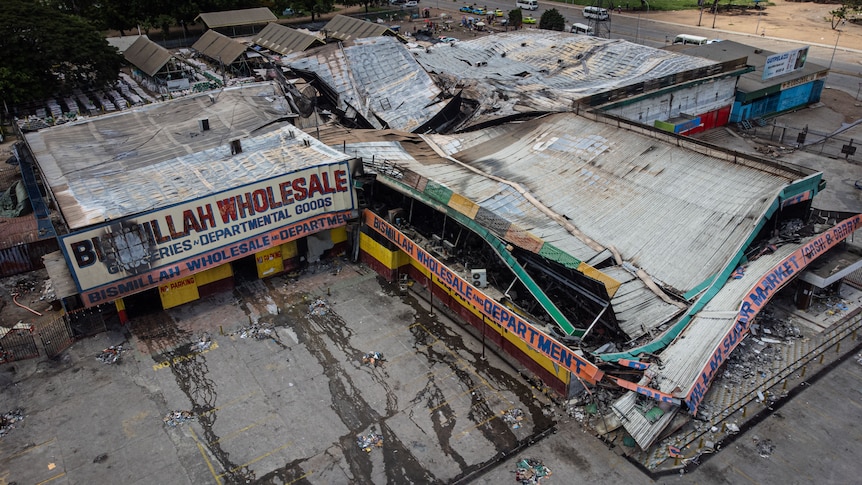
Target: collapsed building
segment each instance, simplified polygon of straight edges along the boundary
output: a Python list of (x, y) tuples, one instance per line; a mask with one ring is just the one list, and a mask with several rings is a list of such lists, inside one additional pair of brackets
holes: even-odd
[(364, 262), (397, 285), (411, 279), (429, 289), (429, 297), (470, 323), (479, 338), (501, 350), (559, 394), (568, 398), (598, 385), (613, 388), (617, 396), (612, 410), (642, 449), (650, 446), (679, 411), (695, 413), (715, 374), (767, 301), (862, 225), (859, 214), (835, 225), (814, 225), (809, 219), (811, 201), (825, 185), (819, 172), (727, 150), (684, 136), (727, 123), (738, 78), (752, 69), (741, 56), (712, 61), (623, 42), (552, 32), (511, 32), (453, 44), (405, 44), (393, 36), (357, 37), (319, 47), (296, 33), (264, 29), (258, 40), (284, 35), (301, 42), (303, 48), (278, 47), (284, 70), (316, 88), (299, 92), (296, 79), (283, 79), (209, 92), (26, 134), (22, 168), (40, 176), (51, 205), (63, 215), (58, 232), (64, 265), (49, 266), (68, 308), (112, 305), (127, 317), (154, 305), (169, 308), (233, 286), (235, 280), (279, 275), (327, 255), (344, 254)]

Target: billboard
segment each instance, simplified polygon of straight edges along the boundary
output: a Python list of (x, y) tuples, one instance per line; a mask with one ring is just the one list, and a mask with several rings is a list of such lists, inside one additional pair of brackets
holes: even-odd
[(793, 72), (802, 68), (806, 62), (809, 46), (800, 48), (778, 54), (773, 54), (767, 58), (764, 66), (762, 80), (766, 80), (775, 77)]
[(60, 243), (85, 306), (92, 306), (160, 285), (322, 230), (345, 225), (355, 207), (348, 163), (344, 161), (299, 170), (171, 206), (105, 223), (61, 237)]
[(796, 275), (803, 271), (811, 262), (845, 239), (862, 226), (862, 213), (845, 220), (798, 248), (792, 253), (784, 258), (753, 285), (743, 299), (736, 316), (734, 326), (725, 333), (724, 337), (716, 348), (687, 395), (686, 402), (690, 412), (694, 414), (705, 395), (713, 378), (720, 367), (742, 340), (757, 314), (775, 294)]

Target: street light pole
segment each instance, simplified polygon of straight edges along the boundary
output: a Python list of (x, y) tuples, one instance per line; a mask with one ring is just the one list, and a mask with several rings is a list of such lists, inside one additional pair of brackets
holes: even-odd
[(835, 44), (833, 50), (828, 69), (830, 69), (831, 70), (837, 48), (838, 43), (840, 39), (840, 35), (842, 31), (841, 29), (836, 29), (837, 31), (837, 35)]

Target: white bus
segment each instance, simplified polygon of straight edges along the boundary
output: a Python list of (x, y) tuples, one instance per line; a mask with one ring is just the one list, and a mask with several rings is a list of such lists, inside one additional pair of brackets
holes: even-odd
[(537, 0), (516, 0), (516, 7), (522, 9), (529, 10), (533, 11), (538, 9), (538, 4)]
[(708, 38), (704, 37), (686, 34), (678, 34), (674, 39), (673, 44), (680, 44), (687, 45), (685, 44), (698, 45), (703, 45), (708, 43)]
[(571, 29), (571, 33), (581, 34), (588, 35), (594, 35), (593, 29), (589, 26), (584, 24), (578, 23), (573, 23)]
[(607, 9), (598, 7), (588, 6), (583, 9), (583, 15), (585, 18), (589, 18), (601, 20), (607, 20), (609, 17), (609, 13)]

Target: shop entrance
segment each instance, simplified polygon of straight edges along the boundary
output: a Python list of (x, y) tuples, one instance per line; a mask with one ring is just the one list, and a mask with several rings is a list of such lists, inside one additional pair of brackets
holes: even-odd
[(235, 260), (230, 263), (233, 268), (235, 284), (239, 285), (248, 281), (254, 281), (258, 279), (256, 262), (254, 255), (251, 255)]
[(147, 315), (162, 311), (162, 303), (159, 294), (159, 288), (157, 287), (124, 297), (123, 299), (128, 317), (131, 318)]

